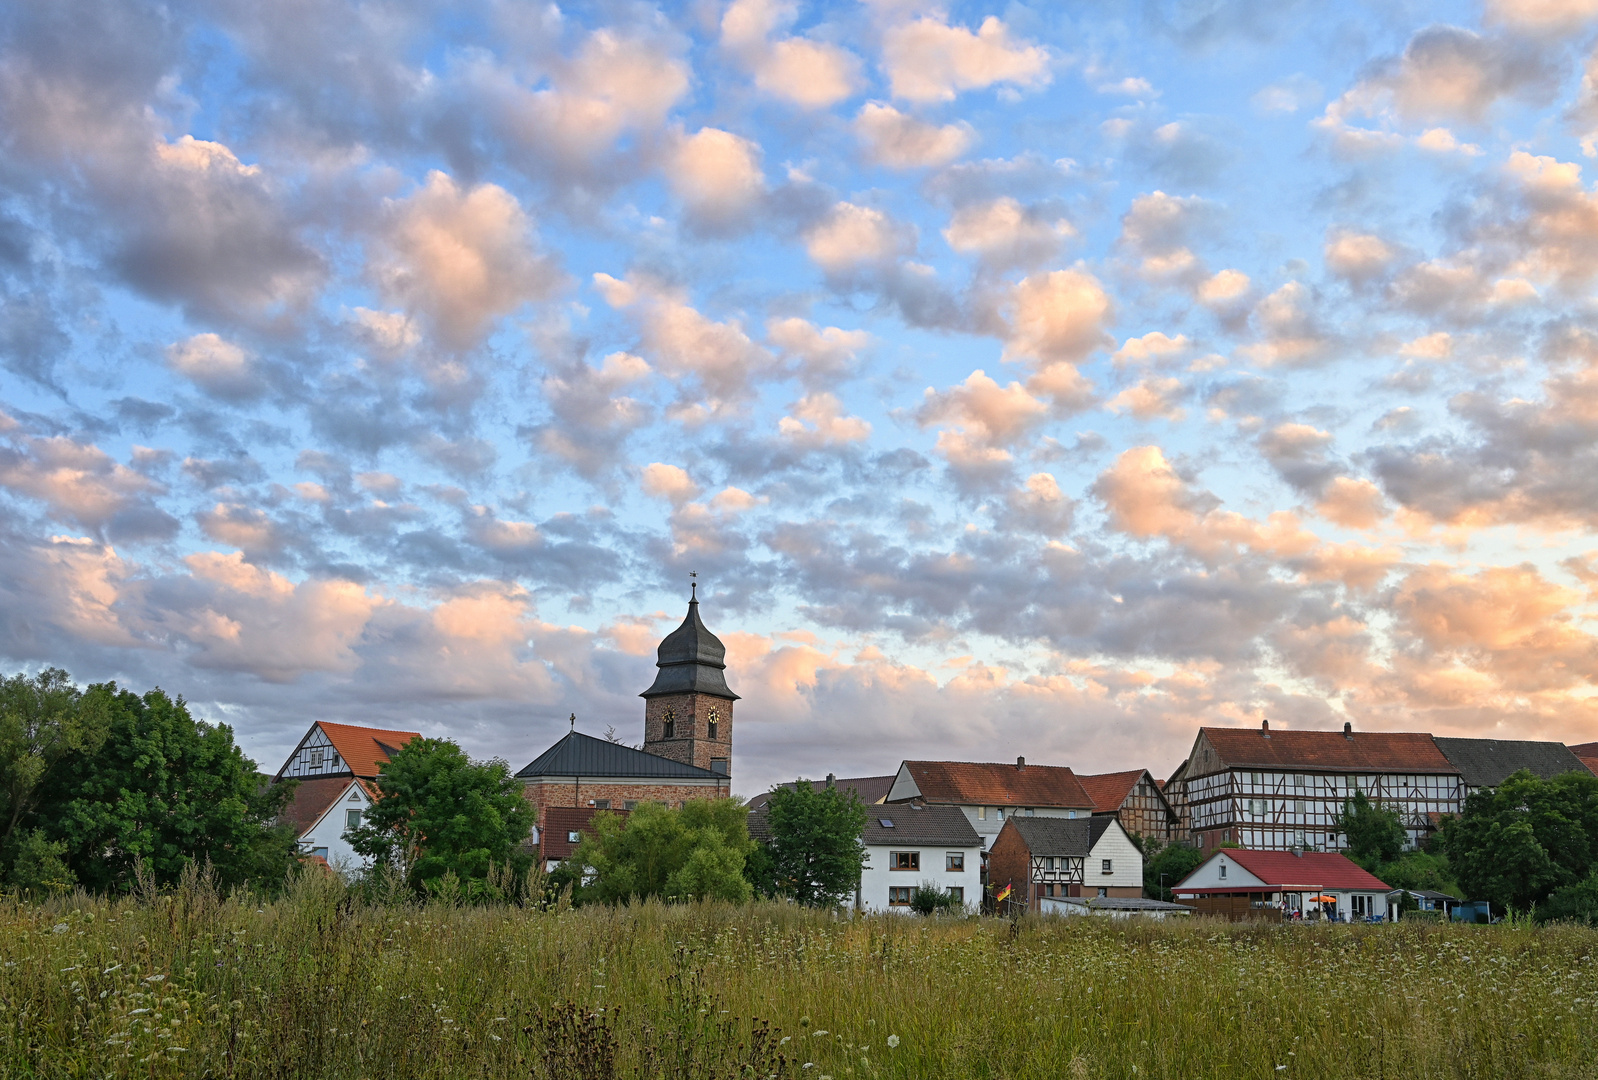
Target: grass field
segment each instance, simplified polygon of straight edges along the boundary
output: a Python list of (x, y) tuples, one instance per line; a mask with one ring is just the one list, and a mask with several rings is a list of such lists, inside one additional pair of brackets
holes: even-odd
[(777, 905), (557, 910), (356, 904), (336, 883), (306, 877), (279, 901), (221, 897), (199, 884), (137, 902), (69, 898), (38, 906), (0, 905), (0, 1073), (7, 1077), (550, 1077), (556, 1080), (779, 1075), (814, 1080), (852, 1078), (1585, 1077), (1598, 1076), (1598, 932), (1505, 926), (1237, 927), (1205, 921), (1176, 925), (1041, 920), (843, 919)]

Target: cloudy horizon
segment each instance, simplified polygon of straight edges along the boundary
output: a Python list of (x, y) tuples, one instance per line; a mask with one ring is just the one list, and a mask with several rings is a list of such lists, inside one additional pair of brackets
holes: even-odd
[(906, 758), (1040, 761), (1088, 772), (1177, 766), (1201, 724), (1400, 730), (1580, 742), (1597, 738), (1598, 458), (1598, 0), (1356, 5), (1169, 0), (1061, 12), (1056, 5), (758, 0), (600, 3), (63, 0), (0, 13), (0, 653), (10, 671), (44, 668), (182, 695), (272, 772), (315, 719), (420, 730), (521, 767), (568, 727), (638, 743), (656, 643), (682, 619), (691, 571), (738, 695), (734, 787), (749, 795), (794, 776), (885, 774)]

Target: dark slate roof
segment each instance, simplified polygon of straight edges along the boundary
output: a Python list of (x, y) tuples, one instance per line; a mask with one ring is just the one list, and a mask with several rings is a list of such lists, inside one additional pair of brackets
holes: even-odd
[(1089, 820), (1090, 842), (1090, 848), (1097, 845), (1100, 840), (1112, 823), (1119, 820), (1109, 815), (1102, 816), (1095, 816)]
[(931, 805), (917, 807), (909, 804), (872, 805), (866, 808), (868, 816), (862, 839), (868, 845), (894, 846), (919, 844), (974, 848), (982, 846), (980, 838), (963, 812), (958, 807)]
[[(845, 792), (852, 790), (863, 804), (871, 804), (879, 802), (886, 797), (896, 777), (892, 775), (877, 777), (835, 778), (834, 785)], [(796, 784), (791, 782), (779, 785), (772, 790), (753, 797), (748, 804), (753, 809), (765, 806), (777, 789), (792, 790)], [(819, 789), (825, 786), (825, 780), (811, 780), (813, 787)]]
[[(1074, 819), (1047, 817), (1011, 817), (1004, 828), (1015, 827), (1032, 856), (1054, 856), (1087, 857), (1093, 843), (1108, 825), (1109, 818), (1096, 819), (1089, 817)], [(1091, 831), (1095, 820), (1102, 822), (1097, 836)]]
[(688, 612), (682, 624), (662, 641), (657, 652), (657, 675), (651, 687), (639, 696), (647, 698), (675, 693), (698, 692), (733, 700), (739, 699), (728, 687), (725, 680), (725, 648), (722, 642), (705, 627), (699, 617), (697, 599), (689, 602)]
[(1473, 787), (1495, 787), (1519, 769), (1528, 769), (1536, 775), (1546, 779), (1568, 772), (1586, 771), (1585, 765), (1566, 745), (1555, 742), (1437, 737), (1434, 741), (1447, 759), (1457, 768), (1466, 783)]
[(573, 731), (564, 737), (515, 775), (520, 778), (555, 777), (603, 777), (657, 779), (726, 779), (725, 775)]

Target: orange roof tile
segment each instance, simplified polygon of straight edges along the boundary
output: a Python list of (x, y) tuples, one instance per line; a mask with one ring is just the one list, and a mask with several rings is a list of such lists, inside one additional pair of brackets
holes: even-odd
[(1107, 813), (1119, 810), (1133, 788), (1144, 774), (1144, 770), (1131, 770), (1122, 772), (1077, 776), (1078, 780), (1093, 802), (1096, 812)]
[(589, 831), (592, 819), (598, 813), (613, 813), (625, 819), (629, 811), (622, 809), (602, 809), (594, 807), (568, 807), (546, 806), (544, 810), (545, 820), (539, 843), (541, 857), (546, 860), (561, 860), (567, 858), (578, 845), (569, 840), (569, 833), (576, 830), (579, 834)]
[(993, 763), (907, 761), (903, 763), (926, 802), (970, 805), (1037, 806), (1091, 809), (1095, 804), (1069, 767)]
[(378, 776), (381, 764), (387, 761), (392, 753), (413, 739), (421, 737), (419, 733), (356, 726), (319, 721), (318, 725), (354, 775), (369, 778)]
[(305, 779), (298, 781), (291, 800), (284, 808), (281, 819), (295, 828), (297, 837), (311, 828), (348, 788), (352, 779), (347, 776), (336, 776)]
[(1201, 727), (1200, 731), (1227, 766), (1271, 769), (1352, 772), (1399, 772), (1455, 775), (1459, 770), (1444, 756), (1428, 733), (1358, 732), (1272, 729), (1267, 733), (1258, 728), (1229, 728)]
[(1569, 748), (1591, 772), (1598, 776), (1598, 742), (1591, 742), (1582, 744), (1572, 745)]

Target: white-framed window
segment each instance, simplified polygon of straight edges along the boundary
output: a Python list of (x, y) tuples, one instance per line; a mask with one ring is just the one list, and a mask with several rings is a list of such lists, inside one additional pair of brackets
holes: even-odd
[(322, 768), (324, 761), (325, 751), (320, 748), (310, 750), (309, 767), (314, 768)]
[(346, 810), (346, 830), (355, 829), (361, 827), (362, 814), (361, 810)]
[(329, 848), (325, 847), (313, 847), (311, 850), (311, 855), (320, 857), (326, 860), (329, 855)]
[(567, 842), (570, 843), (575, 844), (580, 842), (580, 832), (576, 830), (570, 830), (567, 834)]
[(963, 851), (946, 853), (946, 872), (963, 872), (965, 868), (965, 856)]
[(610, 799), (596, 799), (593, 804), (596, 810), (610, 808)]
[(919, 871), (919, 852), (891, 852), (889, 870), (894, 871)]
[(1026, 817), (1031, 817), (1035, 816), (1035, 812), (1034, 808), (1025, 808), (1024, 812)]
[(1076, 810), (1072, 809), (1068, 811), (1068, 819), (1076, 819)]
[(360, 802), (362, 798), (361, 791), (357, 788), (351, 790), (348, 801), (351, 802)]

